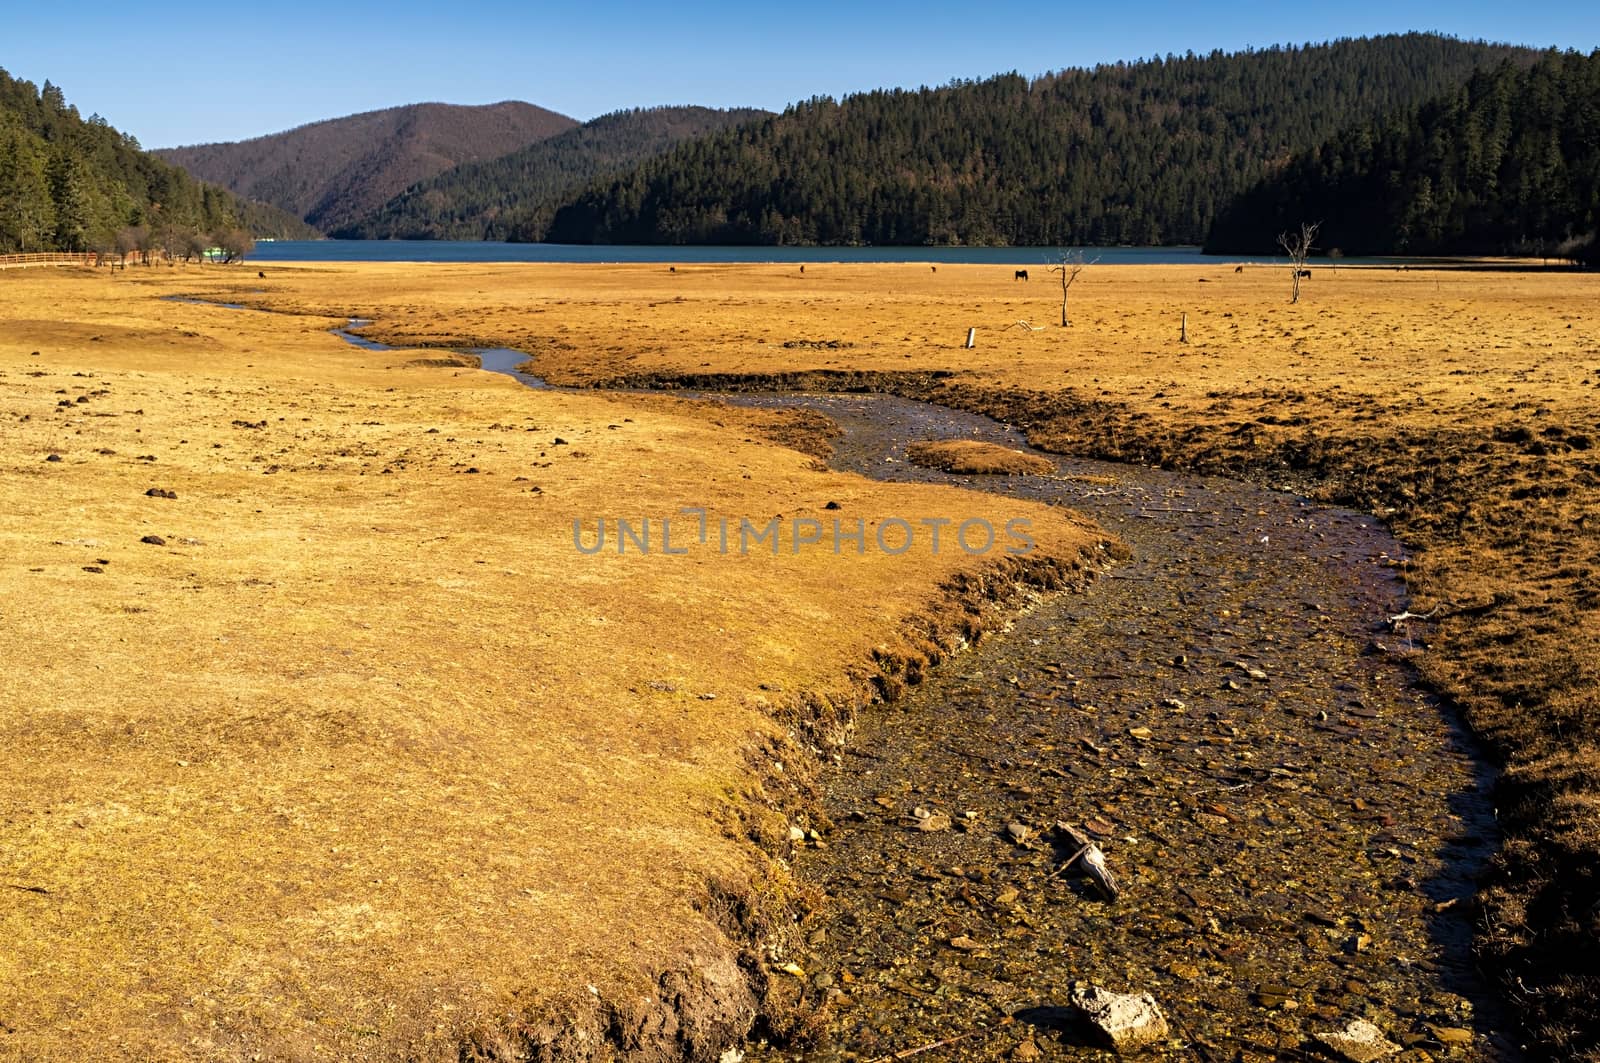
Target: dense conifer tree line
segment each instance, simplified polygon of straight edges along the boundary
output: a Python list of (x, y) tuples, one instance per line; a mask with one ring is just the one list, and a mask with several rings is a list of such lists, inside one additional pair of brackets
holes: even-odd
[(0, 252), (69, 251), (139, 252), (163, 247), (182, 255), (212, 245), (216, 234), (244, 230), (259, 236), (314, 236), (305, 224), (270, 207), (240, 200), (224, 190), (195, 180), (185, 172), (142, 151), (136, 141), (112, 128), (96, 114), (84, 120), (58, 87), (46, 81), (42, 89), (0, 70)]
[(768, 116), (768, 112), (753, 109), (719, 110), (700, 107), (663, 107), (615, 112), (493, 160), (462, 164), (436, 177), (417, 183), (361, 221), (330, 234), (345, 238), (540, 240), (561, 197), (569, 195), (601, 175), (616, 172), (693, 137)]
[(1600, 53), (1548, 53), (1531, 67), (1507, 63), (1476, 73), (1460, 87), (1418, 107), (1349, 127), (1317, 148), (1299, 155), (1221, 212), (1207, 241), (1207, 250), (1229, 253), (1271, 252), (1276, 234), (1306, 221), (1321, 221), (1318, 245), (1350, 254), (1528, 254), (1593, 260), (1600, 217)]
[(1416, 103), (1460, 84), (1476, 69), (1510, 58), (1532, 61), (1529, 51), (1421, 33), (1229, 54), (1185, 55), (1066, 71), (1030, 81), (1016, 74), (916, 91), (876, 91), (844, 99), (814, 98), (769, 119), (694, 140), (586, 190), (556, 212), (545, 232), (521, 232), (560, 242), (655, 243), (1086, 245), (1200, 243), (1223, 205), (1296, 151), (1311, 148), (1343, 126)]

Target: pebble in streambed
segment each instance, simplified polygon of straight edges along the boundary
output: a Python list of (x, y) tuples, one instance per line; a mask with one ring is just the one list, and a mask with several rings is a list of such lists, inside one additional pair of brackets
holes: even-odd
[[(826, 1003), (822, 1035), (799, 1048), (750, 1047), (756, 1057), (873, 1059), (941, 1043), (936, 1059), (1091, 1058), (1102, 1051), (1067, 1005), (1074, 982), (1155, 996), (1172, 1027), (1166, 1041), (1144, 1051), (1213, 1059), (1327, 1058), (1341, 1031), (1365, 1021), (1401, 1050), (1394, 1059), (1519, 1059), (1507, 1021), (1470, 965), (1472, 881), (1496, 843), (1486, 777), (1445, 713), (1416, 688), (1399, 656), (1408, 635), (1387, 632), (1383, 619), (1403, 610), (1403, 590), (1389, 562), (1401, 549), (1368, 519), (1255, 487), (1119, 466), (1063, 462), (1061, 477), (958, 478), (899, 461), (908, 440), (975, 437), (1018, 446), (1017, 436), (989, 421), (901, 400), (856, 396), (739, 398), (735, 401), (815, 407), (845, 426), (835, 464), (880, 477), (956, 483), (1064, 504), (1093, 516), (1132, 547), (1135, 558), (1082, 594), (1057, 595), (937, 672), (926, 684), (863, 718), (843, 764), (826, 778), (832, 831), (794, 857), (798, 875), (826, 890), (827, 900), (799, 930), (807, 1000)], [(1122, 888), (1115, 903), (1060, 867), (1070, 853), (1053, 824), (1065, 819), (1099, 843)], [(930, 814), (949, 816), (950, 830), (918, 830)]]

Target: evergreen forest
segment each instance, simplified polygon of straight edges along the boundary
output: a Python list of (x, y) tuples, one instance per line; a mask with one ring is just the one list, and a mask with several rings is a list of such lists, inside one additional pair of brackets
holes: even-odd
[(94, 251), (125, 254), (162, 248), (177, 257), (189, 257), (216, 243), (238, 244), (241, 234), (278, 237), (314, 237), (315, 230), (278, 209), (240, 199), (142, 151), (136, 140), (117, 131), (97, 114), (83, 119), (58, 86), (46, 81), (42, 88), (0, 70), (0, 253), (48, 251)]
[(1600, 216), (1600, 54), (1550, 52), (1530, 67), (1509, 62), (1475, 73), (1462, 86), (1420, 106), (1349, 127), (1315, 149), (1301, 153), (1220, 212), (1205, 247), (1216, 253), (1273, 253), (1275, 235), (1306, 222), (1320, 223), (1318, 246), (1356, 255), (1528, 255), (1593, 261)]

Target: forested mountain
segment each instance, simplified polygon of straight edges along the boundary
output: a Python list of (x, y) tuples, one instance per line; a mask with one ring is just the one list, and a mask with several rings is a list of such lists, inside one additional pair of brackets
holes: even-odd
[(42, 89), (0, 70), (0, 252), (115, 250), (119, 241), (157, 242), (175, 249), (205, 235), (204, 248), (218, 232), (241, 228), (256, 236), (303, 237), (316, 235), (298, 219), (264, 205), (245, 202), (221, 188), (206, 184), (141, 150), (136, 140), (115, 130), (97, 114), (83, 119), (58, 87), (46, 81)]
[(1214, 225), (1205, 249), (1225, 253), (1275, 252), (1275, 235), (1306, 222), (1322, 222), (1317, 246), (1350, 254), (1531, 254), (1594, 258), (1594, 235), (1600, 223), (1600, 51), (1588, 54), (1549, 52), (1530, 68), (1508, 63), (1474, 74), (1463, 86), (1428, 103), (1374, 122), (1353, 125), (1315, 150), (1301, 154), (1224, 210)]
[(700, 107), (661, 107), (614, 112), (496, 159), (467, 163), (411, 187), (370, 216), (331, 235), (347, 238), (541, 240), (559, 198), (606, 174), (614, 173), (664, 151), (682, 141), (737, 124), (769, 117), (771, 113), (755, 109), (717, 110)]
[(157, 153), (205, 180), (213, 181), (243, 195), (279, 206), (326, 232), (354, 224), (411, 185), (468, 161), (497, 157), (576, 126), (575, 120), (529, 104), (510, 101), (485, 106), (461, 106), (431, 103), (402, 106), (313, 123), (289, 131), (238, 142), (166, 149)]
[(836, 101), (816, 97), (766, 121), (691, 141), (581, 194), (556, 213), (547, 238), (561, 242), (873, 244), (1173, 244), (1202, 242), (1218, 209), (1294, 151), (1311, 148), (1341, 126), (1415, 103), (1459, 85), (1476, 69), (1510, 58), (1532, 58), (1528, 50), (1421, 33), (1229, 54), (1190, 55), (1062, 72), (1031, 81), (1015, 75), (918, 91), (876, 91)]

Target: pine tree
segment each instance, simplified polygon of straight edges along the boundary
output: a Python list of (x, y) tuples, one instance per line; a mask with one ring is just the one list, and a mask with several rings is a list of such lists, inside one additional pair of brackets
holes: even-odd
[(91, 205), (87, 178), (82, 164), (75, 152), (69, 147), (63, 147), (53, 152), (47, 172), (49, 189), (55, 223), (53, 237), (54, 245), (66, 251), (83, 251), (88, 249), (95, 221)]
[(0, 124), (0, 251), (35, 251), (46, 247), (54, 232), (55, 218), (43, 159), (32, 142), (14, 127)]

